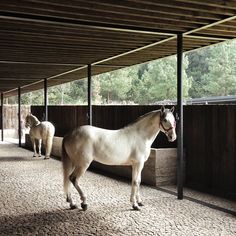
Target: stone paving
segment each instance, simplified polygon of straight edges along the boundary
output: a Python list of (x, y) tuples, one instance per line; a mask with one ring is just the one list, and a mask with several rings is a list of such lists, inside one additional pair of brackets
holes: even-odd
[[(43, 158), (32, 158), (32, 152), (18, 147), (13, 144), (2, 143), (0, 145), (0, 235), (105, 235), (112, 235), (116, 236), (123, 235), (138, 235), (142, 236), (151, 235), (189, 235), (202, 235), (213, 236), (217, 235), (230, 236), (236, 235), (236, 217), (232, 215), (200, 205), (185, 199), (181, 201), (174, 196), (147, 186), (142, 186), (141, 191), (143, 198), (144, 206), (141, 211), (133, 211), (129, 202), (130, 188), (130, 183), (120, 180), (110, 178), (88, 171), (81, 180), (81, 185), (88, 197), (88, 210), (84, 212), (80, 209), (70, 210), (63, 193), (61, 162), (55, 159), (45, 160)], [(73, 196), (79, 204), (79, 198), (77, 192), (73, 190)]]

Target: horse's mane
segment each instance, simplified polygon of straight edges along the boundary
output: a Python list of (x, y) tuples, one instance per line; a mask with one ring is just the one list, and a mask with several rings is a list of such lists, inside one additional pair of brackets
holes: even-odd
[(157, 114), (155, 113), (160, 112), (160, 110), (153, 110), (155, 111), (151, 111), (145, 114), (140, 116), (135, 120), (124, 127), (125, 128), (129, 127), (139, 122), (139, 121), (144, 119), (152, 114)]
[(36, 125), (40, 124), (40, 122), (38, 118), (32, 114), (30, 114), (26, 117), (30, 117), (28, 118), (31, 119), (33, 121), (34, 125)]

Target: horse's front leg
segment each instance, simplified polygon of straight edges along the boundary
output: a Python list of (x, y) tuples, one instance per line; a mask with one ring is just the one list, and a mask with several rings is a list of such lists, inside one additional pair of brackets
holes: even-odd
[(31, 136), (31, 141), (33, 145), (34, 152), (33, 157), (36, 157), (37, 155), (36, 146), (36, 142), (34, 138), (32, 137)]
[(140, 210), (139, 206), (143, 206), (139, 192), (139, 189), (141, 181), (141, 172), (143, 168), (144, 164), (143, 162), (139, 162), (141, 163), (137, 163), (133, 164), (132, 169), (132, 187), (130, 200), (132, 204), (133, 209), (136, 210)]
[(41, 156), (41, 151), (42, 143), (42, 139), (39, 139), (38, 142), (39, 156), (40, 158)]

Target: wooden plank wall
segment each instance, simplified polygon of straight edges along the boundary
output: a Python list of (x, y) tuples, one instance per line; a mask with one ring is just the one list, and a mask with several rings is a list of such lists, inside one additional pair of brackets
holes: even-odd
[[(186, 178), (185, 185), (192, 188), (222, 196), (236, 200), (236, 105), (197, 105), (193, 106), (184, 106), (184, 146), (186, 166)], [(132, 122), (140, 116), (152, 110), (159, 109), (159, 106), (93, 106), (93, 124), (96, 126), (109, 129), (118, 129)], [(56, 125), (56, 135), (62, 136), (75, 126), (86, 124), (87, 122), (86, 116), (87, 110), (86, 106), (66, 106), (62, 107), (58, 106), (49, 106), (49, 119)], [(154, 148), (176, 147), (176, 142), (172, 143), (168, 142), (164, 134), (161, 133), (153, 143)], [(32, 113), (42, 117), (42, 107), (32, 107)]]
[(184, 146), (186, 153), (186, 186), (192, 187), (192, 188), (219, 195), (236, 200), (236, 105), (202, 105), (200, 106), (185, 106), (184, 111)]
[[(49, 106), (48, 109), (48, 120), (52, 122), (54, 124), (55, 128), (55, 136), (63, 137), (64, 135), (74, 128), (82, 125), (87, 124), (87, 120), (86, 116), (87, 112), (87, 107), (85, 106)], [(43, 116), (44, 108), (43, 106), (31, 106), (31, 113), (36, 116), (40, 120), (41, 120)]]

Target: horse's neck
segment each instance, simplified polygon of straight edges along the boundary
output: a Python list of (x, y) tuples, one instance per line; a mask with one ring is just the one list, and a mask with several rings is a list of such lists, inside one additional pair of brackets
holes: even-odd
[(130, 126), (130, 130), (133, 130), (146, 139), (152, 143), (155, 139), (160, 130), (160, 113), (158, 110), (147, 115), (139, 120), (135, 123)]
[(32, 117), (32, 126), (35, 126), (40, 124), (40, 121), (36, 118), (38, 117)]

